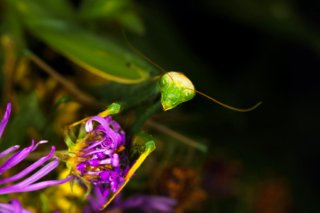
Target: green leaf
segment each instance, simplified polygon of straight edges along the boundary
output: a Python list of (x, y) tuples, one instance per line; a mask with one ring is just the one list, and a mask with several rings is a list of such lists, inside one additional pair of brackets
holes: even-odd
[(102, 37), (84, 29), (79, 25), (70, 19), (62, 18), (54, 11), (47, 12), (42, 2), (32, 1), (33, 4), (26, 4), (18, 0), (15, 1), (20, 4), (16, 5), (22, 19), (28, 28), (34, 35), (60, 53), (84, 69), (102, 78), (122, 83), (138, 83), (147, 80), (150, 74), (151, 66), (146, 63), (133, 54), (123, 49), (108, 37)]
[(112, 42), (75, 27), (66, 25), (62, 23), (59, 25), (48, 27), (44, 26), (33, 28), (33, 32), (42, 40), (46, 42), (48, 45), (86, 70), (94, 74), (103, 78), (121, 83), (138, 83), (144, 81), (149, 78), (149, 73), (146, 67), (143, 67), (136, 63), (132, 55), (127, 53)]
[(195, 91), (194, 87), (192, 83), (184, 74), (177, 72), (169, 72), (167, 73), (161, 77), (160, 81), (161, 101), (162, 106), (164, 111), (174, 108), (180, 104), (187, 101), (192, 99), (195, 95)]

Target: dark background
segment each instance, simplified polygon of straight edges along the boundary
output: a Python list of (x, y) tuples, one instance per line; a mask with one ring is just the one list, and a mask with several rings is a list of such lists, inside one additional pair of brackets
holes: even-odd
[[(263, 104), (253, 112), (245, 113), (230, 112), (199, 96), (187, 105), (187, 112), (198, 114), (198, 119), (193, 131), (209, 139), (208, 159), (215, 159), (217, 150), (222, 150), (222, 156), (238, 160), (242, 163), (244, 168), (240, 176), (240, 186), (243, 179), (254, 179), (253, 185), (281, 176), (288, 188), (291, 205), (289, 212), (315, 212), (318, 208), (320, 184), (319, 160), (319, 96), (320, 86), (318, 77), (320, 45), (319, 23), (320, 5), (317, 1), (246, 1), (239, 7), (231, 1), (226, 3), (222, 1), (214, 1), (140, 1), (146, 25), (147, 33), (142, 39), (147, 39), (154, 44), (153, 50), (144, 50), (157, 62), (169, 69), (182, 71), (192, 79), (197, 89), (234, 106), (247, 107), (262, 99)], [(278, 18), (267, 12), (266, 7), (274, 5), (286, 5), (282, 7), (289, 10), (291, 14), (281, 20), (281, 9)], [(231, 212), (241, 212), (234, 208)], [(177, 49), (184, 50), (178, 53)], [(240, 193), (240, 197), (245, 195)]]

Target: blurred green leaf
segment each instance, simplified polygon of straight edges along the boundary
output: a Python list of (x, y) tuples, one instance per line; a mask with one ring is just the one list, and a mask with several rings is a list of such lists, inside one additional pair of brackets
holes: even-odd
[(26, 94), (19, 97), (19, 102), (20, 110), (15, 114), (9, 120), (8, 126), (5, 135), (3, 145), (7, 147), (7, 146), (18, 145), (23, 145), (27, 136), (27, 132), (30, 128), (34, 128), (39, 131), (43, 129), (46, 122), (46, 118), (40, 109), (38, 102), (37, 96), (34, 92), (30, 94)]
[(10, 10), (10, 5), (8, 5), (8, 10), (5, 10), (3, 15), (4, 17), (3, 18), (7, 21), (3, 22), (3, 28), (1, 34), (2, 46), (3, 44), (4, 49), (9, 46), (8, 41), (9, 43), (11, 39), (11, 45), (10, 43), (10, 48), (14, 50), (16, 54), (19, 54), (25, 46), (25, 42), (23, 33), (21, 23), (16, 17), (17, 17), (17, 12), (16, 14), (15, 10)]
[(82, 19), (91, 20), (99, 20), (106, 21), (113, 20), (119, 22), (122, 26), (131, 31), (139, 34), (143, 34), (145, 30), (142, 22), (139, 16), (135, 12), (133, 8), (131, 0), (84, 0), (79, 15)]
[(57, 18), (56, 11), (52, 11), (49, 13), (41, 7), (39, 2), (33, 1), (34, 5), (30, 5), (20, 1), (16, 0), (18, 3), (16, 6), (24, 22), (32, 33), (37, 37), (46, 43), (54, 49), (66, 57), (86, 70), (96, 75), (106, 79), (122, 83), (138, 83), (147, 80), (150, 74), (150, 66), (128, 51), (126, 51), (109, 38), (105, 37), (101, 37), (93, 33), (83, 29), (77, 24), (70, 20)]
[[(73, 10), (69, 4), (68, 5), (68, 1), (62, 0), (49, 1), (35, 0), (29, 0), (28, 2), (21, 0), (8, 0), (7, 3), (11, 7), (16, 9), (14, 10), (18, 11), (18, 13), (22, 14), (22, 18), (26, 18), (26, 13), (27, 15), (27, 20), (22, 20), (30, 23), (34, 21), (36, 22), (38, 20), (42, 18), (46, 19), (50, 17), (53, 19), (63, 19), (67, 21), (69, 21), (74, 20), (75, 16), (75, 14)], [(8, 8), (8, 12), (12, 12), (14, 11), (10, 9), (12, 8)]]
[(95, 35), (79, 29), (65, 26), (67, 28), (54, 28), (40, 27), (40, 26), (36, 28), (35, 27), (33, 32), (42, 40), (49, 44), (54, 49), (88, 71), (96, 75), (106, 79), (122, 83), (136, 83), (147, 80), (149, 76), (149, 73), (146, 67), (142, 67), (136, 63), (131, 55), (122, 50), (111, 42), (101, 38)]
[(142, 34), (145, 32), (145, 29), (143, 24), (140, 18), (137, 14), (132, 11), (128, 11), (128, 12), (123, 13), (118, 16), (118, 18), (122, 25), (133, 32), (134, 32), (141, 35)]
[(84, 0), (82, 3), (80, 12), (80, 16), (84, 18), (90, 19), (94, 19), (104, 17), (113, 17), (125, 11), (129, 8), (131, 1), (129, 0)]

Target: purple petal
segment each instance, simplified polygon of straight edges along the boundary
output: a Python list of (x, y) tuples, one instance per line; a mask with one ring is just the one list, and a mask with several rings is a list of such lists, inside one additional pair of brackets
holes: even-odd
[(102, 193), (99, 187), (95, 187), (94, 192), (98, 201), (99, 201), (101, 207), (102, 204), (103, 205), (106, 199), (102, 194)]
[(18, 213), (22, 213), (22, 207), (19, 201), (18, 201), (14, 199), (10, 201), (13, 207), (13, 212)]
[[(84, 213), (92, 213), (91, 207), (88, 205), (86, 205), (83, 210)], [(90, 198), (88, 198), (90, 203), (91, 203), (90, 200)], [(94, 201), (93, 200), (93, 202), (94, 202)]]
[(43, 157), (38, 160), (22, 171), (15, 175), (4, 179), (0, 179), (0, 184), (2, 184), (15, 181), (25, 176), (40, 166), (52, 157), (54, 153), (56, 147), (52, 146), (50, 153), (46, 156)]
[(67, 178), (59, 180), (53, 180), (45, 181), (33, 184), (26, 187), (23, 187), (21, 191), (21, 192), (25, 192), (38, 190), (52, 186), (62, 184), (70, 181), (73, 177), (74, 176), (68, 176)]
[(91, 145), (83, 149), (83, 152), (87, 151), (101, 144), (105, 139), (104, 137), (104, 139), (97, 141), (96, 141)]
[(172, 212), (173, 208), (176, 204), (177, 203), (176, 200), (167, 197), (159, 196), (151, 196), (149, 201), (145, 202), (150, 205), (149, 206), (151, 209), (163, 212)]
[(38, 143), (34, 144), (34, 140), (32, 140), (32, 144), (28, 147), (27, 147), (20, 151), (16, 153), (8, 159), (6, 161), (3, 165), (0, 166), (0, 175), (4, 172), (13, 167), (19, 163), (23, 160), (25, 159), (25, 157), (29, 155), (32, 151), (36, 149), (38, 145), (43, 144), (48, 142), (45, 140), (39, 141)]
[(91, 132), (93, 130), (93, 126), (92, 122), (94, 121), (98, 122), (107, 132), (110, 128), (108, 122), (103, 118), (99, 116), (94, 116), (88, 120), (85, 125), (85, 128), (87, 132)]
[(92, 159), (87, 162), (92, 166), (96, 166), (95, 167), (99, 165), (100, 163), (101, 162), (97, 159)]
[(15, 145), (15, 146), (10, 147), (4, 151), (3, 150), (0, 154), (0, 158), (4, 157), (12, 152), (13, 152), (18, 149), (19, 149), (20, 146), (19, 145)]
[[(84, 153), (83, 157), (91, 156), (90, 155), (98, 153), (103, 153), (108, 155), (112, 153), (114, 151), (107, 148), (103, 148), (105, 149), (98, 149), (85, 154)], [(104, 155), (103, 157), (105, 157)]]
[(37, 183), (26, 186), (18, 186), (16, 185), (10, 186), (0, 189), (0, 194), (5, 194), (21, 192), (26, 192), (39, 190), (45, 188), (52, 186), (61, 184), (65, 183), (69, 181), (73, 178), (72, 176), (68, 176), (67, 178), (59, 180), (50, 180)]
[(140, 208), (147, 212), (173, 212), (173, 209), (176, 204), (176, 200), (167, 197), (161, 196), (153, 196), (137, 195), (127, 199), (120, 204), (119, 203), (119, 207), (124, 209), (131, 208)]
[(99, 186), (95, 187), (93, 193), (94, 193), (96, 197), (94, 199), (93, 196), (89, 196), (90, 199), (91, 197), (91, 200), (90, 205), (91, 204), (93, 209), (97, 210), (105, 203), (106, 199), (106, 197), (103, 197), (103, 196), (99, 187), (97, 187)]
[(29, 185), (33, 183), (41, 178), (53, 170), (58, 166), (59, 162), (59, 160), (55, 160), (49, 163), (34, 174), (28, 178), (23, 181), (18, 183), (19, 184), (15, 184), (15, 186), (20, 187), (24, 187)]
[(6, 126), (10, 116), (11, 112), (11, 104), (10, 101), (7, 105), (5, 113), (0, 123), (0, 137), (1, 139), (4, 130)]
[(83, 163), (79, 163), (76, 167), (81, 173), (83, 173), (86, 167), (86, 163), (82, 162)]
[(100, 173), (100, 178), (104, 180), (109, 179), (110, 176), (110, 172), (109, 171), (105, 171)]
[(118, 167), (120, 164), (119, 155), (118, 154), (114, 154), (113, 153), (112, 164), (114, 167)]
[(13, 167), (22, 161), (32, 150), (34, 146), (34, 142), (33, 140), (31, 146), (27, 147), (20, 151), (16, 153), (8, 159), (0, 166), (0, 175), (7, 170)]
[(120, 129), (120, 124), (119, 123), (115, 121), (111, 121), (110, 124), (113, 130), (118, 132)]
[(3, 213), (33, 213), (27, 210), (23, 209), (19, 201), (14, 199), (9, 202), (11, 203), (0, 203), (0, 212)]

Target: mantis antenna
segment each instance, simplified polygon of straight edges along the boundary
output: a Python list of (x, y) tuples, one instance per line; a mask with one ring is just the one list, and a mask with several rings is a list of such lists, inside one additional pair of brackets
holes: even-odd
[[(248, 108), (239, 108), (231, 106), (220, 101), (204, 93), (192, 88), (185, 88), (192, 90), (198, 94), (204, 97), (221, 106), (230, 110), (241, 112), (247, 112), (251, 111), (255, 109), (262, 104), (262, 101), (259, 102), (253, 106)], [(151, 64), (157, 68), (164, 73), (169, 72), (163, 68), (158, 64), (156, 63), (144, 54), (130, 43), (124, 30), (123, 28), (122, 31), (125, 40), (128, 46), (138, 55), (143, 58)]]

